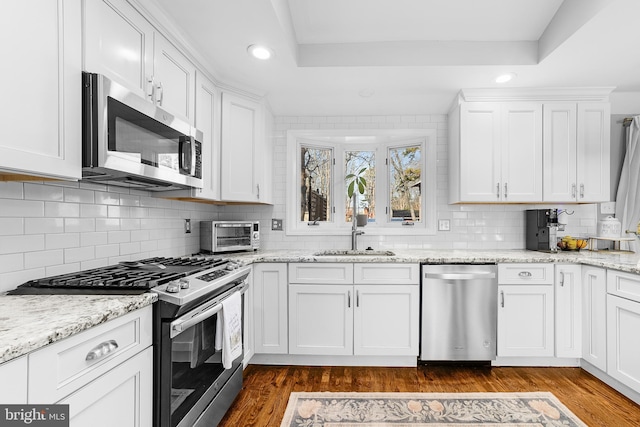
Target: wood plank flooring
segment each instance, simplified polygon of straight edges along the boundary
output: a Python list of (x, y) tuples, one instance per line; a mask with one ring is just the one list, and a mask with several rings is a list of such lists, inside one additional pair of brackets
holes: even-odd
[(640, 407), (588, 373), (578, 368), (461, 367), (457, 366), (419, 366), (415, 368), (271, 366), (251, 365), (244, 371), (244, 387), (220, 425), (224, 427), (256, 426), (263, 427), (278, 427), (284, 414), (290, 392), (295, 391), (370, 392), (522, 392), (551, 391), (560, 401), (590, 427), (623, 427), (640, 426)]

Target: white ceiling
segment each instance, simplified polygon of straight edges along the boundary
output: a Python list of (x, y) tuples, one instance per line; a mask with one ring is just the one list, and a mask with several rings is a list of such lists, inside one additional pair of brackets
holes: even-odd
[[(640, 54), (636, 46), (640, 36), (640, 0), (179, 0), (148, 0), (156, 3), (183, 33), (183, 37), (200, 52), (219, 80), (266, 97), (275, 115), (356, 115), (445, 114), (459, 90), (465, 88), (522, 87), (616, 87), (617, 91), (640, 91)], [(267, 62), (248, 57), (246, 47), (255, 43), (271, 46), (276, 56)], [(514, 71), (518, 78), (502, 86), (494, 82), (496, 75)]]

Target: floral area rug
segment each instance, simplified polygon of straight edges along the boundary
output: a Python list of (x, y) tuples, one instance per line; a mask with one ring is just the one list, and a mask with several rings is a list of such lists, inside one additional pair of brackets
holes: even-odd
[(290, 396), (281, 427), (354, 427), (358, 426), (375, 427), (391, 426), (396, 427), (413, 427), (494, 426), (527, 427), (538, 426), (587, 427), (573, 414), (550, 392), (539, 393), (333, 393), (323, 392), (305, 393), (293, 392)]

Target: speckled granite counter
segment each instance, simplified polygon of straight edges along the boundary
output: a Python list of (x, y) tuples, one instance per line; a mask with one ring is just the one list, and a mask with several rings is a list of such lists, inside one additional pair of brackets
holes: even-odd
[(97, 325), (153, 303), (157, 298), (156, 294), (147, 293), (140, 295), (133, 296), (75, 295), (32, 295), (14, 296), (0, 295), (0, 363), (7, 361)]
[(613, 269), (640, 274), (640, 254), (630, 253), (618, 253), (596, 252), (587, 251), (548, 253), (524, 250), (456, 250), (390, 249), (396, 256), (360, 255), (353, 256), (347, 255), (330, 256), (322, 255), (314, 255), (317, 251), (309, 250), (294, 250), (260, 251), (252, 253), (238, 254), (232, 257), (238, 261), (247, 263), (262, 262), (395, 262), (440, 264), (451, 263), (527, 263), (549, 262), (560, 263), (576, 263)]
[[(156, 299), (155, 294), (148, 293), (137, 296), (80, 296), (76, 295), (34, 296), (12, 296), (0, 295), (0, 363), (4, 362), (137, 309), (153, 303)], [(358, 262), (449, 263), (506, 263), (510, 262), (527, 263), (539, 262), (576, 263), (613, 269), (640, 274), (640, 254), (620, 254), (584, 251), (576, 252), (562, 252), (554, 254), (522, 250), (451, 250), (393, 249), (395, 256), (361, 255), (318, 256), (313, 250), (295, 250), (261, 251), (252, 253), (236, 254), (228, 257), (246, 264), (261, 262)]]

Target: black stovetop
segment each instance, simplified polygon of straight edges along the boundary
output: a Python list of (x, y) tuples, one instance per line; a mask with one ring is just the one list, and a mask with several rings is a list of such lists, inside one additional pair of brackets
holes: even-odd
[(158, 257), (129, 262), (124, 262), (114, 265), (38, 279), (28, 281), (9, 293), (9, 295), (32, 294), (67, 294), (71, 293), (82, 294), (110, 293), (121, 294), (138, 294), (149, 290), (155, 287), (186, 276), (227, 263), (225, 259), (210, 257), (195, 256), (191, 257), (178, 257), (172, 258)]

